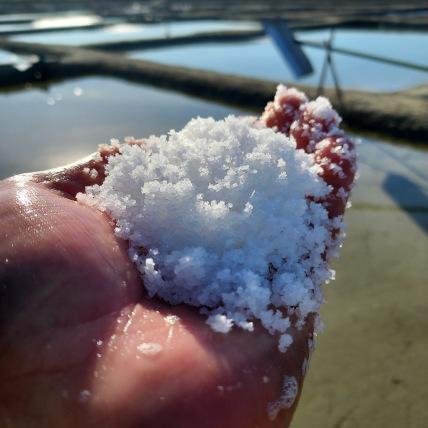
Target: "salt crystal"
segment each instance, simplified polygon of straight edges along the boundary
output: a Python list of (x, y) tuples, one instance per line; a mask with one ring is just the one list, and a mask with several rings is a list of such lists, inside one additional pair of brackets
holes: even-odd
[[(251, 332), (257, 319), (272, 334), (280, 334), (279, 349), (284, 353), (293, 341), (287, 332), (292, 325), (286, 311), (294, 313), (296, 325), (301, 327), (309, 313), (318, 313), (323, 299), (321, 285), (333, 278), (325, 257), (326, 247), (333, 255), (342, 236), (342, 217), (330, 219), (324, 205), (313, 201), (327, 196), (331, 190), (320, 176), (322, 169), (311, 154), (296, 149), (295, 142), (284, 135), (261, 125), (252, 118), (229, 117), (220, 121), (199, 118), (191, 120), (180, 132), (171, 131), (165, 136), (148, 138), (141, 144), (120, 144), (114, 140), (118, 153), (108, 158), (104, 184), (86, 187), (86, 193), (77, 195), (79, 201), (108, 213), (116, 222), (115, 235), (130, 242), (129, 255), (141, 274), (149, 296), (156, 296), (172, 304), (187, 304), (201, 308), (201, 312), (207, 315), (207, 322), (215, 332), (228, 333), (234, 325)], [(320, 98), (307, 105), (314, 117), (340, 122), (327, 100)], [(157, 350), (144, 344), (141, 350)], [(331, 232), (334, 228), (339, 231), (333, 240)]]
[(333, 121), (340, 124), (340, 119), (338, 115), (332, 107), (328, 99), (324, 97), (319, 97), (314, 101), (309, 102), (307, 106), (307, 111), (310, 112), (312, 117), (328, 122)]
[(308, 350), (309, 354), (312, 354), (314, 352), (315, 348), (315, 344), (314, 339), (308, 339)]
[(90, 391), (85, 389), (86, 390), (82, 390), (79, 394), (79, 401), (82, 402), (86, 402), (90, 399), (91, 395), (91, 393)]
[(285, 376), (284, 378), (282, 390), (280, 398), (276, 401), (269, 403), (267, 407), (267, 411), (269, 418), (271, 421), (275, 420), (279, 412), (284, 409), (289, 409), (293, 405), (298, 393), (298, 384), (296, 378), (294, 377)]
[(174, 325), (180, 318), (178, 316), (174, 315), (168, 315), (164, 318), (166, 322), (166, 323), (170, 325)]
[(309, 366), (309, 361), (306, 357), (303, 361), (302, 366), (302, 376), (306, 376), (307, 371)]
[(279, 344), (278, 346), (280, 351), (285, 353), (290, 345), (292, 344), (293, 340), (290, 334), (284, 334), (282, 335), (281, 335), (279, 340)]
[(232, 327), (233, 323), (233, 321), (227, 318), (226, 315), (220, 314), (215, 314), (217, 315), (212, 315), (208, 317), (207, 324), (209, 324), (214, 331), (222, 333), (228, 333)]
[(277, 88), (277, 91), (275, 95), (274, 102), (275, 108), (278, 109), (282, 107), (281, 104), (281, 100), (284, 95), (288, 97), (292, 96), (299, 100), (303, 103), (308, 101), (305, 95), (301, 92), (294, 88), (288, 88), (284, 85), (280, 84)]
[(158, 354), (162, 351), (163, 348), (161, 344), (150, 342), (146, 342), (148, 343), (143, 343), (138, 346), (137, 349), (143, 354), (150, 356), (154, 356)]

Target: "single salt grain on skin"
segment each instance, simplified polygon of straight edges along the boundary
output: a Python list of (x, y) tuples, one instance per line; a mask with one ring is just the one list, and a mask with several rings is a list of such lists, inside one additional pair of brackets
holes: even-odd
[(150, 342), (146, 342), (148, 343), (143, 343), (138, 346), (137, 348), (139, 352), (145, 355), (150, 356), (154, 356), (158, 354), (162, 351), (163, 348), (161, 344)]
[(302, 366), (302, 375), (303, 377), (306, 376), (309, 366), (309, 361), (306, 357), (303, 361)]
[[(329, 269), (326, 251), (333, 254), (342, 241), (342, 215), (332, 215), (327, 202), (333, 188), (324, 180), (326, 165), (315, 161), (315, 154), (296, 148), (296, 141), (252, 118), (230, 116), (222, 120), (196, 118), (192, 120), (180, 131), (170, 131), (168, 135), (147, 138), (142, 144), (113, 144), (118, 153), (109, 157), (106, 166), (106, 177), (102, 185), (88, 186), (85, 194), (78, 194), (79, 201), (105, 212), (116, 222), (115, 235), (129, 241), (129, 256), (138, 268), (149, 296), (156, 296), (172, 304), (187, 304), (199, 307), (213, 330), (225, 334), (235, 327), (253, 332), (255, 320), (273, 335), (278, 335), (280, 352), (286, 352), (292, 342), (290, 314), (296, 322), (296, 327), (301, 328), (308, 314), (317, 313), (323, 300), (321, 285), (334, 278), (334, 271)], [(343, 135), (336, 129), (340, 119), (326, 100), (321, 98), (309, 103), (304, 95), (295, 90), (291, 94), (298, 111), (304, 103), (308, 115), (318, 120), (328, 120), (335, 135)], [(299, 114), (281, 101), (280, 96), (288, 95), (291, 91), (281, 86), (271, 108), (286, 110), (287, 120), (299, 120)], [(319, 147), (313, 142), (317, 154), (331, 145), (330, 140)], [(340, 196), (347, 199), (345, 188)]]
[(296, 399), (298, 392), (298, 384), (296, 378), (294, 377), (285, 376), (284, 378), (282, 390), (280, 398), (276, 401), (269, 403), (267, 407), (267, 411), (269, 418), (271, 421), (275, 420), (279, 412), (284, 409), (289, 409), (294, 403)]
[(88, 402), (91, 396), (91, 392), (89, 390), (85, 389), (85, 390), (80, 391), (79, 396), (79, 401), (83, 403)]
[(279, 343), (278, 347), (281, 352), (286, 352), (286, 351), (291, 344), (292, 344), (293, 340), (290, 334), (284, 334), (280, 336)]
[(180, 318), (178, 316), (174, 315), (168, 315), (164, 318), (166, 322), (166, 323), (172, 326), (173, 325), (175, 325)]
[(90, 178), (95, 180), (98, 176), (98, 174), (97, 170), (88, 168), (87, 167), (83, 169), (83, 172), (90, 177)]
[(233, 325), (233, 321), (232, 320), (227, 318), (226, 315), (220, 314), (215, 314), (217, 315), (210, 316), (207, 321), (207, 322), (211, 327), (214, 331), (218, 332), (225, 333), (229, 332)]
[(308, 339), (308, 352), (310, 356), (313, 353), (315, 349), (315, 343), (314, 339)]

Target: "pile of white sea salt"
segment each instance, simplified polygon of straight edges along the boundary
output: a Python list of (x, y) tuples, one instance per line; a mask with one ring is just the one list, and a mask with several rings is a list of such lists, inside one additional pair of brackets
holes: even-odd
[(340, 227), (337, 220), (329, 220), (326, 209), (319, 203), (310, 201), (328, 194), (329, 188), (319, 176), (320, 167), (314, 163), (313, 156), (297, 149), (294, 142), (285, 136), (261, 125), (252, 118), (229, 117), (220, 121), (199, 118), (192, 120), (179, 132), (171, 131), (165, 136), (148, 138), (140, 145), (120, 144), (118, 154), (110, 157), (106, 166), (107, 175), (103, 184), (88, 187), (85, 194), (78, 195), (79, 200), (106, 212), (116, 221), (116, 235), (129, 241), (129, 255), (137, 266), (150, 296), (157, 296), (173, 304), (184, 303), (198, 307), (207, 315), (207, 322), (215, 331), (226, 333), (234, 326), (253, 331), (254, 322), (259, 322), (272, 334), (279, 334), (279, 349), (284, 352), (292, 342), (289, 331), (291, 315), (299, 327), (309, 313), (317, 313), (322, 301), (321, 285), (333, 277), (324, 256), (327, 246), (332, 249), (331, 229)]

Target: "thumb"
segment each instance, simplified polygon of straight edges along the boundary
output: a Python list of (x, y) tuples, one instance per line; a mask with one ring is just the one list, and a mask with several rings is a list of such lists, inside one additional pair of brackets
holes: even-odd
[[(109, 157), (118, 153), (120, 146), (117, 142), (110, 145), (103, 145), (99, 146), (98, 151), (93, 153), (86, 157), (70, 164), (48, 170), (35, 172), (22, 175), (34, 182), (42, 184), (47, 187), (58, 192), (63, 196), (71, 199), (75, 198), (77, 193), (84, 191), (86, 186), (100, 184), (104, 181), (106, 173), (105, 166)], [(139, 141), (133, 141), (132, 145)]]

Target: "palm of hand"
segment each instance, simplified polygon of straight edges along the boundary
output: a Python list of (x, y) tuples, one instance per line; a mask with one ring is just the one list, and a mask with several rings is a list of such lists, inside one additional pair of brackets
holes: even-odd
[(285, 355), (277, 352), (277, 339), (260, 330), (253, 333), (234, 331), (226, 335), (213, 333), (198, 312), (189, 307), (174, 307), (146, 298), (136, 270), (127, 257), (126, 244), (115, 237), (112, 225), (104, 215), (73, 200), (74, 193), (86, 184), (81, 173), (83, 164), (60, 173), (18, 178), (0, 182), (0, 261), (0, 426), (45, 427), (91, 426), (134, 427), (185, 427), (206, 426), (219, 427), (282, 426), (290, 421), (294, 406), (270, 423), (266, 410), (267, 404), (280, 397), (283, 375), (295, 376), (301, 386), (303, 360), (308, 357), (309, 327), (295, 334), (295, 342)]

